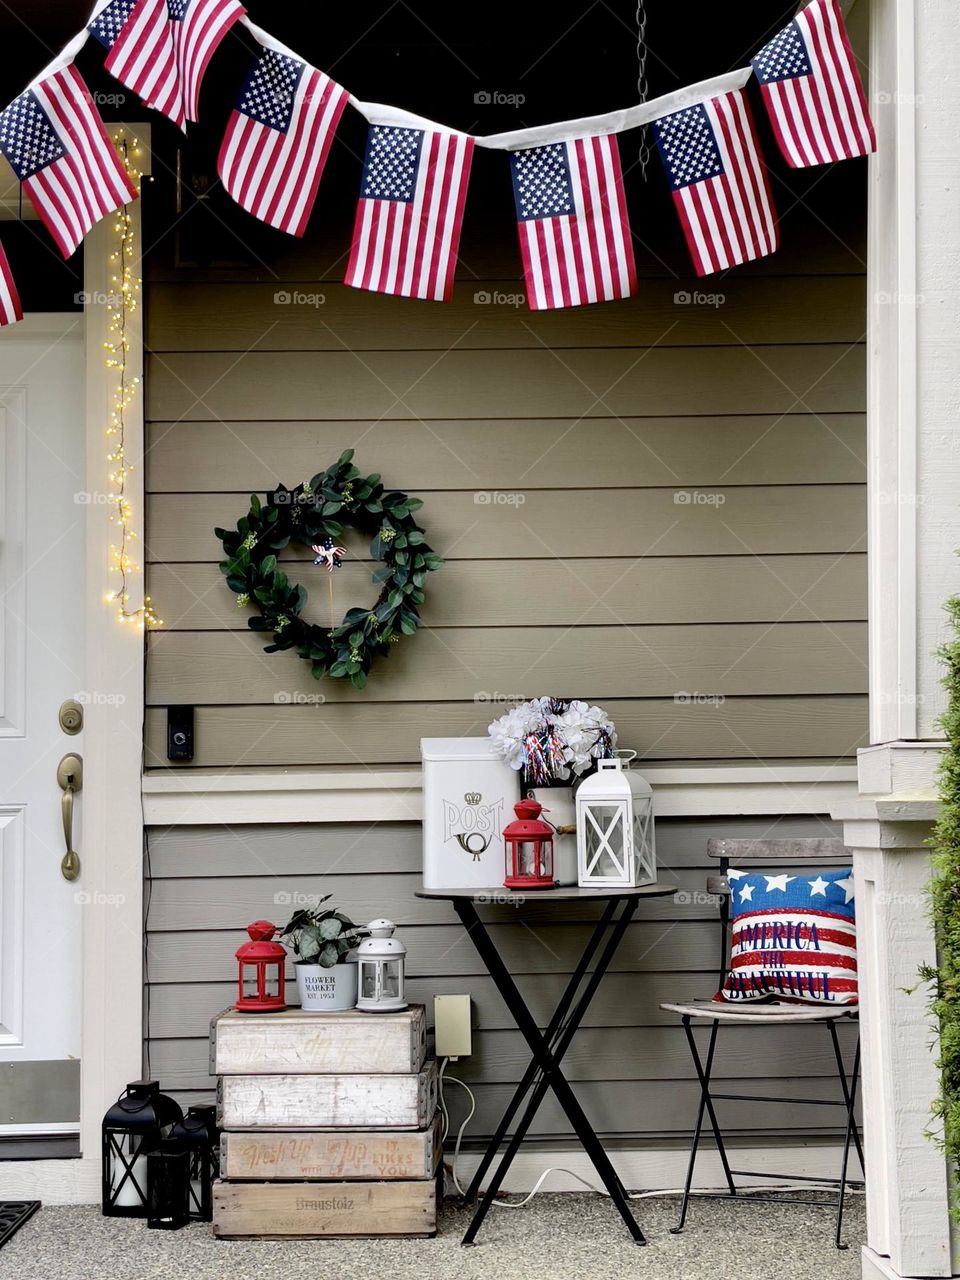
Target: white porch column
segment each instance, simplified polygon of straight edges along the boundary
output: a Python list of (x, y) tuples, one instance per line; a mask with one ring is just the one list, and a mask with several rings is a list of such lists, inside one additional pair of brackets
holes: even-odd
[(917, 983), (920, 966), (934, 962), (935, 950), (928, 918), (925, 889), (929, 876), (929, 850), (926, 844), (936, 812), (936, 768), (941, 750), (934, 744), (911, 742), (869, 748), (859, 754), (861, 799), (834, 812), (844, 820), (844, 839), (853, 852), (856, 893), (863, 1063), (862, 1092), (866, 1168), (867, 1242), (863, 1252), (864, 1280), (901, 1277), (951, 1277), (952, 1273), (947, 1164), (940, 1150), (924, 1132), (931, 1127), (931, 1101), (939, 1090), (925, 988)]
[(960, 383), (956, 335), (960, 328), (960, 292), (956, 286), (960, 241), (960, 81), (952, 70), (960, 40), (960, 5), (939, 0), (871, 0), (870, 100), (880, 145), (870, 164), (868, 295), (868, 468), (870, 595), (870, 747), (859, 755), (859, 802), (835, 809), (853, 853), (856, 882), (864, 1048), (863, 1095), (866, 1137), (868, 1241), (862, 1257), (864, 1278), (948, 1276), (959, 1273), (951, 1253), (947, 1163), (925, 1134), (938, 1084), (924, 990), (916, 990), (918, 968), (935, 957), (924, 890), (929, 874), (927, 840), (936, 811), (937, 722), (944, 703), (935, 649), (947, 637), (943, 601), (960, 590), (960, 429)]

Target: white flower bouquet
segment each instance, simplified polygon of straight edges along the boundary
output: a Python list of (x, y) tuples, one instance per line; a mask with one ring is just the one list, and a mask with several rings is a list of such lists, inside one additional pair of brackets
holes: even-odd
[(613, 723), (602, 709), (582, 701), (539, 697), (513, 708), (490, 725), (488, 731), (495, 753), (512, 768), (523, 772), (526, 784), (536, 786), (568, 782), (585, 774), (597, 759), (613, 757), (618, 735)]

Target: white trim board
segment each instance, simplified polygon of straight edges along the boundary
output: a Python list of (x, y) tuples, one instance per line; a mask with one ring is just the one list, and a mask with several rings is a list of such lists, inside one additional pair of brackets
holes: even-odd
[[(198, 772), (186, 770), (147, 774), (143, 779), (144, 820), (147, 826), (208, 825), (252, 823), (418, 821), (422, 818), (422, 772), (417, 767), (378, 770), (359, 768), (324, 770)], [(856, 796), (856, 765), (837, 764), (816, 766), (685, 768), (650, 768), (643, 773), (654, 789), (656, 817), (781, 814), (786, 815), (823, 814)]]

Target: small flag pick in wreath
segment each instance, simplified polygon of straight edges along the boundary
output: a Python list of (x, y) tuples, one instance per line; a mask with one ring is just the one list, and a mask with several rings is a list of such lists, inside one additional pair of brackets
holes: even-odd
[[(387, 656), (402, 636), (412, 635), (419, 625), (427, 575), (442, 566), (442, 558), (427, 544), (425, 533), (412, 516), (423, 502), (402, 492), (385, 490), (377, 474), (363, 477), (352, 463), (353, 450), (347, 450), (325, 471), (290, 490), (280, 484), (264, 501), (252, 494), (248, 513), (238, 521), (236, 530), (215, 529), (227, 558), (219, 566), (240, 607), (252, 606), (258, 611), (248, 619), (251, 630), (273, 633), (265, 653), (293, 649), (310, 665), (315, 678), (348, 679), (355, 688), (363, 689), (374, 658)], [(370, 536), (370, 557), (381, 564), (371, 577), (381, 588), (372, 606), (349, 608), (338, 625), (332, 615), (329, 627), (307, 622), (301, 615), (308, 597), (305, 587), (291, 582), (276, 557), (292, 543), (314, 552), (314, 565), (323, 565), (330, 574), (340, 566), (348, 550), (337, 542), (350, 527)]]

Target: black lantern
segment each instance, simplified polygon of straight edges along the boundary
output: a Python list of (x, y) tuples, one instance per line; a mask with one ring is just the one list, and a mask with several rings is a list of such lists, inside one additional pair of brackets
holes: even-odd
[(174, 1100), (162, 1094), (156, 1081), (139, 1081), (128, 1084), (125, 1091), (104, 1117), (102, 1128), (102, 1213), (107, 1216), (146, 1217), (148, 1212), (147, 1152), (169, 1136), (174, 1124), (182, 1118), (182, 1110)]
[(190, 1106), (185, 1117), (174, 1126), (170, 1139), (180, 1144), (189, 1154), (189, 1215), (192, 1220), (212, 1221), (212, 1184), (219, 1174), (219, 1144), (216, 1120), (216, 1107), (212, 1105)]
[(147, 1153), (148, 1210), (147, 1219), (147, 1228), (173, 1230), (184, 1227), (190, 1219), (189, 1205), (190, 1199), (190, 1152), (187, 1147), (173, 1139), (168, 1139)]

